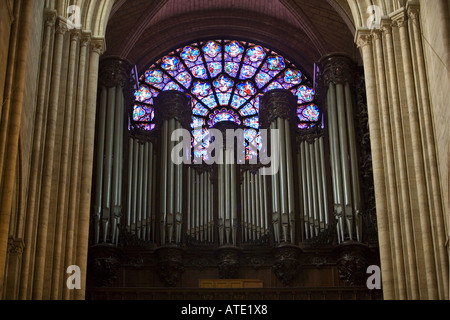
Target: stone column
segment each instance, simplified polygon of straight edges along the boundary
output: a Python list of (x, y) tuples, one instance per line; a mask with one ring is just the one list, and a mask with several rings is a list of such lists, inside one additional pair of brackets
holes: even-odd
[(260, 113), (262, 122), (262, 129), (279, 130), (278, 141), (274, 141), (274, 135), (271, 135), (271, 156), (279, 156), (279, 170), (276, 174), (272, 175), (272, 217), (275, 240), (276, 243), (296, 243), (296, 225), (294, 201), (293, 178), (293, 170), (292, 147), (290, 142), (291, 126), (296, 124), (296, 99), (289, 90), (272, 90), (263, 95)]
[(423, 248), (423, 252), (425, 268), (425, 276), (428, 294), (428, 298), (433, 300), (437, 299), (438, 295), (436, 273), (436, 269), (431, 228), (430, 215), (428, 213), (430, 209), (427, 194), (427, 186), (423, 155), (423, 146), (420, 127), (418, 107), (413, 70), (410, 40), (409, 36), (408, 21), (406, 14), (403, 10), (392, 17), (394, 24), (398, 27), (402, 60), (402, 64), (404, 75), (404, 83), (406, 91), (406, 98), (408, 110), (409, 128), (409, 132), (413, 150), (412, 151), (414, 168), (415, 184), (417, 188), (418, 204), (420, 213), (420, 225)]
[(48, 94), (48, 79), (50, 72), (51, 41), (53, 40), (54, 29), (56, 21), (56, 12), (48, 10), (45, 12), (44, 25), (44, 29), (41, 61), (42, 59), (39, 76), (39, 84), (37, 98), (35, 121), (33, 145), (32, 150), (31, 160), (34, 165), (30, 165), (29, 187), (27, 201), (27, 211), (25, 223), (24, 240), (25, 244), (24, 246), (20, 282), (20, 299), (29, 299), (30, 287), (30, 275), (32, 266), (34, 245), (34, 234), (37, 217), (37, 210), (39, 185), (38, 186), (41, 169), (39, 165), (42, 153), (43, 136), (47, 94)]
[(383, 158), (381, 129), (379, 116), (380, 112), (377, 92), (372, 37), (370, 30), (359, 29), (356, 37), (358, 46), (362, 51), (366, 84), (366, 89), (371, 146), (374, 183), (376, 198), (376, 205), (379, 240), (381, 267), (382, 271), (383, 293), (385, 299), (390, 300), (395, 298), (395, 293), (391, 252), (389, 222), (387, 212), (387, 208), (385, 178), (385, 174)]
[(55, 151), (59, 98), (61, 82), (61, 73), (63, 54), (64, 36), (68, 29), (63, 20), (58, 19), (56, 29), (54, 48), (53, 62), (49, 102), (47, 117), (47, 124), (45, 132), (44, 163), (42, 171), (42, 181), (40, 195), (39, 218), (39, 227), (37, 231), (35, 268), (33, 286), (33, 299), (43, 299), (44, 279), (47, 246), (49, 218), (50, 214), (53, 170)]
[(339, 244), (348, 241), (363, 242), (359, 173), (359, 168), (353, 115), (352, 74), (353, 62), (349, 57), (339, 54), (332, 54), (324, 57), (320, 60), (322, 85), (326, 88), (327, 102), (328, 127), (330, 146), (333, 192), (334, 211), (337, 222), (337, 231)]
[[(20, 127), (23, 105), (23, 94), (26, 80), (27, 50), (29, 42), (30, 26), (33, 5), (31, 0), (23, 1), (17, 22), (19, 30), (17, 34), (17, 58), (14, 66), (10, 66), (10, 72), (14, 72), (14, 76), (13, 80), (16, 94), (5, 92), (5, 95), (11, 94), (11, 106), (15, 106), (10, 111), (9, 119), (6, 123), (8, 127), (5, 144), (1, 146), (5, 153), (0, 155), (3, 166), (3, 174), (0, 179), (2, 185), (1, 189), (0, 226), (0, 295), (3, 291), (9, 230), (15, 180), (16, 168), (19, 149), (19, 139)], [(2, 121), (6, 120), (2, 116)]]
[[(435, 231), (437, 242), (441, 244), (446, 243), (445, 228), (445, 221), (443, 213), (442, 192), (440, 186), (433, 124), (431, 110), (431, 105), (427, 79), (423, 49), (422, 33), (421, 29), (419, 16), (420, 12), (419, 4), (410, 2), (407, 7), (410, 24), (410, 35), (413, 40), (415, 53), (413, 57), (416, 61), (415, 68), (415, 78), (420, 93), (418, 103), (420, 118), (421, 122), (422, 138), (424, 142), (424, 154), (426, 175), (428, 179), (430, 192), (429, 199), (432, 210), (431, 215), (432, 227)], [(439, 245), (435, 253), (438, 257), (437, 267), (439, 271), (442, 281), (438, 281), (438, 285), (443, 288), (440, 296), (448, 296), (449, 286), (448, 259), (445, 247), (443, 245)]]
[[(401, 219), (398, 223), (403, 236), (400, 240), (404, 240), (409, 244), (406, 248), (405, 253), (407, 272), (407, 283), (410, 287), (409, 292), (409, 298), (418, 299), (417, 263), (415, 258), (414, 237), (414, 230), (411, 215), (411, 204), (409, 200), (410, 194), (408, 184), (408, 178), (406, 152), (404, 145), (405, 140), (402, 125), (402, 117), (400, 105), (400, 97), (398, 89), (398, 76), (396, 72), (396, 66), (392, 28), (392, 24), (391, 20), (383, 21), (382, 29), (384, 37), (383, 42), (385, 46), (385, 60), (388, 80), (389, 85), (388, 90), (390, 98), (388, 107), (388, 111), (390, 123), (390, 128), (385, 129), (391, 131), (394, 151), (393, 158), (395, 162), (395, 183), (391, 188), (397, 189), (399, 215)], [(387, 118), (383, 124), (388, 124)], [(391, 177), (390, 183), (394, 183)]]
[(387, 197), (388, 205), (392, 222), (391, 226), (394, 257), (393, 266), (396, 271), (397, 276), (394, 278), (397, 284), (398, 296), (399, 299), (406, 299), (406, 287), (405, 272), (397, 272), (405, 269), (403, 251), (401, 225), (400, 221), (399, 204), (397, 193), (397, 187), (395, 169), (392, 137), (393, 137), (392, 131), (394, 127), (390, 122), (391, 112), (389, 106), (386, 74), (384, 70), (385, 63), (383, 51), (383, 40), (381, 30), (374, 30), (373, 34), (375, 46), (378, 83), (378, 89), (380, 93), (379, 97), (381, 128), (383, 140), (383, 152), (385, 156), (387, 178), (386, 176)]
[(55, 240), (52, 275), (51, 292), (50, 299), (55, 300), (60, 299), (60, 290), (63, 288), (61, 274), (64, 274), (63, 258), (62, 254), (65, 246), (65, 240), (67, 220), (68, 196), (70, 181), (70, 176), (69, 169), (71, 165), (70, 150), (73, 127), (74, 101), (76, 77), (76, 64), (79, 57), (77, 54), (81, 34), (79, 30), (73, 30), (70, 34), (70, 51), (69, 55), (66, 100), (64, 116), (62, 148), (60, 164), (59, 192), (57, 202), (56, 219)]
[[(86, 99), (85, 94), (85, 90), (87, 86), (86, 77), (88, 64), (87, 62), (90, 43), (90, 35), (86, 34), (82, 34), (80, 42), (77, 89), (76, 96), (76, 102), (72, 150), (72, 158), (70, 190), (69, 193), (70, 194), (68, 211), (66, 235), (65, 259), (64, 266), (66, 267), (74, 264), (76, 249), (76, 222), (78, 215), (78, 208), (80, 197), (80, 183), (82, 150), (83, 140), (82, 142), (83, 135), (82, 131)], [(68, 300), (73, 295), (73, 291), (64, 286), (63, 293), (63, 299)]]
[(80, 199), (78, 221), (76, 259), (76, 265), (80, 266), (82, 271), (81, 278), (82, 289), (75, 292), (75, 299), (84, 299), (85, 293), (87, 257), (89, 233), (89, 222), (91, 203), (92, 173), (94, 158), (95, 128), (97, 92), (99, 64), (100, 55), (104, 52), (105, 45), (103, 38), (91, 38), (89, 64), (87, 86), (87, 98), (85, 111), (86, 115), (84, 127), (84, 134), (82, 156), (82, 166), (80, 184)]

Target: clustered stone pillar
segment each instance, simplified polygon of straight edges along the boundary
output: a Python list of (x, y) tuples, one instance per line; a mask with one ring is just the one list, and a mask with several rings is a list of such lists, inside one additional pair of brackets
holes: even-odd
[[(36, 112), (34, 117), (33, 138), (31, 146), (29, 180), (24, 209), (10, 212), (13, 199), (2, 198), (2, 214), (8, 212), (11, 221), (0, 219), (0, 228), (6, 221), (11, 232), (9, 255), (10, 266), (7, 270), (8, 284), (3, 296), (8, 299), (83, 299), (85, 290), (68, 290), (64, 277), (68, 266), (80, 265), (82, 285), (85, 289), (90, 202), (90, 191), (92, 183), (92, 170), (99, 58), (104, 49), (104, 39), (93, 37), (91, 33), (69, 28), (65, 19), (57, 15), (56, 11), (46, 9), (43, 18), (43, 35), (40, 59), (39, 82), (36, 88)], [(1, 117), (9, 124), (1, 128), (8, 128), (8, 143), (2, 149), (7, 157), (1, 157), (4, 175), (2, 179), (2, 197), (7, 197), (11, 179), (20, 169), (17, 161), (18, 141), (13, 142), (20, 126), (20, 113), (22, 109), (23, 94), (13, 94), (14, 109), (9, 118)], [(26, 64), (28, 28), (32, 1), (17, 1), (14, 13), (18, 15), (17, 38), (13, 47), (17, 61), (14, 67), (15, 78), (15, 92), (23, 92), (26, 78), (17, 78), (22, 75)], [(0, 233), (8, 236), (8, 231)]]
[[(296, 98), (289, 90), (271, 90), (263, 96), (261, 107), (262, 122), (263, 128), (270, 128), (271, 157), (279, 157), (279, 170), (272, 177), (272, 217), (274, 233), (274, 239), (276, 243), (296, 243), (294, 192), (294, 185), (293, 164), (291, 140), (291, 124), (296, 118)], [(271, 133), (275, 130), (278, 130), (278, 135)]]
[(107, 57), (100, 62), (99, 86), (100, 98), (100, 103), (98, 111), (96, 150), (94, 209), (95, 231), (94, 243), (118, 243), (118, 225), (122, 212), (123, 158), (125, 105), (127, 101), (127, 92), (131, 91), (130, 82), (132, 67), (130, 63), (124, 59), (113, 57)]
[(346, 241), (362, 241), (362, 226), (359, 172), (353, 114), (353, 98), (351, 90), (352, 70), (352, 60), (344, 55), (334, 54), (322, 58), (320, 62), (323, 85), (327, 88), (326, 95), (331, 165), (334, 212), (337, 223), (337, 234), (339, 243)]
[(381, 29), (358, 29), (356, 39), (363, 56), (365, 73), (370, 133), (371, 137), (376, 204), (384, 298), (389, 299), (448, 299), (449, 280), (448, 271), (448, 258), (445, 248), (445, 236), (442, 200), (442, 193), (440, 188), (429, 96), (419, 19), (419, 7), (417, 3), (408, 2), (406, 6), (398, 9), (382, 20)]
[(166, 91), (161, 93), (155, 100), (155, 117), (159, 123), (160, 131), (160, 147), (159, 151), (160, 157), (160, 186), (159, 190), (160, 200), (159, 204), (160, 238), (161, 245), (170, 244), (177, 244), (181, 242), (181, 232), (183, 211), (183, 169), (182, 164), (175, 164), (172, 158), (172, 151), (175, 145), (175, 141), (172, 141), (172, 133), (177, 129), (183, 128), (189, 131), (192, 113), (189, 99), (182, 93), (175, 91)]
[(19, 151), (19, 144), (20, 124), (23, 107), (26, 69), (27, 55), (27, 51), (29, 40), (32, 10), (32, 1), (25, 1), (15, 4), (14, 12), (15, 20), (12, 27), (12, 36), (10, 57), (17, 57), (8, 68), (6, 77), (5, 92), (5, 98), (2, 102), (1, 117), (0, 142), (0, 184), (1, 188), (0, 225), (0, 295), (3, 294), (5, 283), (5, 270), (7, 263), (8, 241), (12, 209), (14, 188), (15, 184)]

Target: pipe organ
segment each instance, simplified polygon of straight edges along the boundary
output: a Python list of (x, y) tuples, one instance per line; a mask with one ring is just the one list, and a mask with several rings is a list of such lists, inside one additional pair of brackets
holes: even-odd
[(260, 128), (268, 131), (268, 139), (260, 150), (269, 150), (272, 158), (277, 157), (277, 165), (269, 176), (264, 169), (272, 164), (242, 163), (233, 158), (243, 149), (228, 145), (218, 150), (220, 162), (212, 164), (189, 162), (194, 156), (184, 154), (182, 163), (175, 163), (172, 152), (177, 142), (172, 140), (172, 133), (179, 128), (192, 133), (192, 111), (190, 96), (178, 91), (162, 91), (154, 100), (155, 130), (145, 134), (131, 132), (124, 127), (127, 122), (124, 114), (129, 104), (121, 84), (101, 85), (99, 98), (96, 155), (94, 205), (92, 233), (94, 246), (104, 243), (119, 246), (144, 246), (155, 251), (160, 272), (170, 285), (176, 283), (183, 267), (181, 250), (192, 248), (214, 249), (218, 256), (221, 277), (235, 276), (242, 248), (276, 248), (273, 270), (283, 284), (291, 283), (297, 273), (300, 253), (311, 243), (322, 243), (326, 245), (346, 245), (349, 241), (364, 246), (362, 218), (363, 210), (359, 181), (358, 147), (355, 135), (352, 85), (348, 78), (352, 63), (345, 56), (328, 56), (321, 60), (319, 79), (322, 116), (316, 125), (306, 130), (299, 128), (297, 98), (290, 90), (278, 89), (267, 91), (260, 100), (259, 118)]
[(190, 167), (187, 167), (186, 190), (186, 210), (187, 214), (186, 229), (186, 235), (192, 243), (214, 244), (215, 230), (214, 229), (215, 222), (213, 212), (214, 198), (213, 186), (211, 172), (206, 170), (202, 172), (196, 170), (194, 165)]
[(146, 141), (142, 143), (137, 139), (130, 137), (128, 147), (129, 151), (128, 158), (128, 167), (133, 169), (128, 171), (128, 178), (127, 209), (126, 230), (140, 238), (147, 241), (155, 242), (155, 230), (156, 216), (155, 207), (156, 179), (154, 178), (156, 174), (156, 156), (154, 153), (154, 147), (152, 142)]
[(132, 67), (125, 59), (104, 59), (101, 64), (99, 98), (100, 104), (98, 110), (96, 149), (96, 161), (94, 183), (95, 188), (94, 199), (94, 243), (107, 242), (118, 244), (119, 236), (119, 225), (124, 202), (122, 196), (124, 187), (123, 178), (124, 162), (124, 138), (125, 108), (127, 93), (130, 89), (130, 76)]
[(269, 222), (269, 209), (268, 205), (269, 201), (268, 196), (267, 177), (261, 174), (261, 169), (249, 170), (242, 171), (241, 186), (241, 235), (242, 243), (254, 243), (260, 241), (268, 236), (271, 230)]
[(299, 207), (301, 213), (300, 215), (303, 219), (304, 239), (310, 239), (318, 235), (325, 230), (329, 222), (328, 213), (329, 215), (327, 188), (327, 183), (325, 161), (323, 136), (319, 135), (308, 139), (299, 139), (299, 143), (297, 147), (296, 161), (298, 176), (298, 191), (296, 195), (299, 197), (301, 203)]
[(324, 87), (327, 87), (326, 96), (328, 117), (330, 152), (334, 213), (337, 224), (337, 238), (340, 243), (347, 240), (362, 241), (362, 219), (358, 163), (353, 112), (353, 100), (350, 85), (352, 77), (351, 60), (345, 56), (337, 55), (331, 55), (321, 59)]

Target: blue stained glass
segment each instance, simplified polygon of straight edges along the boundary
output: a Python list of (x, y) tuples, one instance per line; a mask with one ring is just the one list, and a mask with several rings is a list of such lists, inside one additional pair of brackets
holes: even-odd
[(315, 122), (319, 120), (320, 113), (318, 108), (316, 105), (312, 104), (311, 104), (307, 106), (306, 106), (301, 113), (303, 116), (303, 117), (307, 119), (307, 121)]
[(220, 105), (228, 105), (231, 95), (230, 93), (217, 93), (217, 95), (219, 102)]
[(234, 95), (231, 104), (231, 106), (236, 109), (240, 108), (240, 107), (248, 100), (237, 95)]
[(302, 74), (299, 70), (287, 69), (285, 72), (285, 74), (284, 81), (291, 84), (296, 85), (301, 83), (302, 81)]
[(145, 74), (145, 81), (150, 84), (158, 84), (163, 82), (163, 75), (161, 71), (159, 70), (148, 70)]
[(240, 96), (245, 97), (251, 96), (255, 94), (256, 94), (256, 90), (252, 82), (248, 81), (247, 82), (239, 83), (237, 86), (238, 91)]
[(196, 117), (192, 117), (193, 122), (192, 120), (191, 126), (192, 128), (196, 128), (201, 127), (205, 125), (205, 120), (201, 118)]
[(222, 70), (222, 63), (218, 62), (213, 62), (208, 64), (210, 74), (212, 78), (215, 78)]
[(152, 93), (148, 87), (144, 85), (139, 86), (139, 90), (135, 91), (134, 95), (137, 101), (143, 102), (150, 99), (152, 97)]
[(205, 67), (202, 65), (197, 66), (193, 67), (190, 69), (195, 78), (205, 79), (204, 80), (208, 78), (208, 76)]
[(204, 128), (197, 128), (192, 131), (193, 138), (194, 140), (194, 144), (197, 144), (205, 140), (208, 140), (206, 139), (209, 135), (209, 130), (208, 130)]
[(251, 104), (247, 104), (242, 108), (240, 110), (240, 114), (243, 116), (247, 116), (254, 115), (258, 113), (258, 109), (256, 108)]
[(222, 75), (218, 79), (213, 82), (214, 86), (222, 92), (226, 92), (230, 90), (234, 83), (232, 80), (227, 77)]
[(211, 91), (211, 87), (209, 83), (196, 81), (198, 82), (196, 82), (193, 83), (192, 93), (197, 96), (201, 96), (203, 97), (207, 96), (210, 92)]
[(210, 118), (209, 125), (212, 126), (219, 122), (223, 122), (227, 121), (234, 122), (238, 124), (240, 124), (241, 123), (237, 115), (232, 112), (231, 110), (223, 109), (218, 109), (220, 110), (215, 110), (213, 114), (210, 115)]
[(284, 59), (280, 56), (276, 55), (278, 56), (272, 56), (267, 59), (267, 64), (269, 69), (273, 71), (279, 71), (285, 68), (285, 64)]
[(302, 86), (295, 90), (294, 89), (294, 94), (296, 94), (298, 98), (298, 104), (301, 104), (313, 101), (314, 99), (315, 94), (315, 90), (306, 86)]
[(155, 124), (136, 123), (136, 127), (137, 127), (142, 130), (145, 131), (151, 131), (155, 129)]
[(255, 80), (256, 84), (259, 89), (260, 89), (269, 82), (271, 78), (268, 74), (263, 72), (260, 72), (256, 75)]
[(233, 58), (237, 57), (244, 52), (244, 47), (241, 45), (240, 45), (238, 41), (231, 41), (230, 43), (225, 46), (225, 52), (228, 53), (229, 56)]
[[(149, 111), (154, 99), (161, 91), (170, 90), (185, 92), (191, 96), (193, 119), (192, 126), (207, 126), (209, 122), (213, 124), (222, 121), (244, 122), (246, 127), (259, 129), (259, 98), (263, 93), (273, 89), (287, 89), (297, 96), (298, 105), (314, 102), (315, 91), (301, 82), (305, 79), (301, 71), (288, 61), (275, 52), (270, 51), (259, 45), (242, 41), (212, 41), (194, 43), (169, 53), (148, 69), (140, 78), (141, 84), (134, 94), (137, 107), (131, 111), (130, 119), (137, 121), (143, 130), (153, 130), (154, 126), (150, 123), (155, 111)], [(298, 115), (301, 124), (320, 119), (320, 112), (316, 105), (311, 105), (298, 108)], [(233, 113), (233, 110), (239, 110), (239, 114)], [(227, 112), (216, 112), (224, 110)], [(307, 127), (311, 127), (310, 122)]]
[(216, 57), (221, 50), (221, 47), (217, 42), (213, 41), (209, 41), (203, 48), (204, 53), (211, 57)]
[(255, 117), (249, 118), (244, 120), (244, 125), (252, 128), (257, 129), (259, 128), (259, 119), (256, 115)]
[(256, 46), (251, 48), (247, 50), (247, 56), (249, 57), (250, 61), (255, 62), (262, 61), (266, 55), (263, 48), (260, 46)]
[(247, 65), (243, 65), (242, 70), (241, 68), (240, 79), (242, 80), (252, 78), (255, 73), (257, 69), (253, 67)]
[(309, 127), (309, 125), (304, 123), (300, 123), (299, 125), (298, 123), (298, 128), (301, 129), (308, 129)]
[(250, 141), (248, 142), (253, 142), (255, 139), (258, 133), (255, 129), (244, 129), (244, 139)]
[(200, 100), (211, 109), (215, 108), (217, 105), (217, 103), (215, 99), (213, 94), (212, 94), (207, 97)]
[(169, 90), (179, 91), (183, 92), (183, 91), (180, 87), (180, 86), (173, 82), (170, 82), (165, 86), (164, 91), (171, 91)]
[(165, 70), (169, 71), (173, 71), (178, 69), (179, 60), (177, 57), (173, 57), (167, 56), (162, 59), (162, 63), (161, 67)]
[(283, 86), (279, 83), (275, 81), (271, 83), (264, 91), (265, 92), (270, 91), (268, 90), (279, 89), (283, 89)]
[(208, 111), (201, 103), (197, 103), (193, 108), (192, 110), (194, 115), (205, 116), (207, 115)]
[(238, 63), (230, 62), (226, 62), (225, 65), (225, 70), (230, 76), (234, 78), (237, 74), (239, 70), (239, 65)]
[(181, 54), (181, 56), (185, 61), (194, 62), (196, 61), (200, 54), (200, 52), (198, 48), (187, 46), (187, 48), (186, 46)]
[(180, 73), (176, 78), (176, 80), (182, 84), (185, 88), (189, 88), (190, 84), (191, 86), (191, 81), (192, 79), (189, 73), (187, 72), (182, 72), (184, 73)]
[(144, 105), (135, 104), (133, 110), (133, 120), (135, 121), (139, 121), (148, 122), (153, 120), (154, 118), (154, 110), (152, 107), (142, 106)]

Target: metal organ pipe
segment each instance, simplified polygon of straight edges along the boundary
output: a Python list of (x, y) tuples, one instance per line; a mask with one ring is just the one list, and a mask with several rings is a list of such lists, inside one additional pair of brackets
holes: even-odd
[(95, 201), (95, 211), (96, 216), (95, 225), (95, 242), (99, 244), (100, 230), (100, 222), (102, 210), (102, 191), (103, 175), (104, 153), (105, 135), (106, 119), (107, 93), (107, 89), (104, 87), (102, 87), (101, 92), (101, 97), (99, 113), (99, 124), (97, 146), (96, 180)]
[(162, 129), (161, 158), (161, 174), (162, 174), (161, 178), (160, 195), (161, 199), (160, 203), (161, 217), (161, 226), (160, 230), (161, 234), (161, 243), (165, 244), (166, 240), (165, 238), (166, 232), (167, 210), (167, 183), (168, 167), (167, 169), (168, 161), (167, 157), (168, 129), (168, 119), (163, 121)]
[(315, 164), (316, 174), (315, 172), (316, 180), (317, 193), (318, 215), (319, 224), (318, 228), (320, 233), (324, 227), (324, 195), (323, 193), (324, 187), (322, 184), (322, 170), (321, 166), (322, 162), (320, 150), (320, 142), (318, 141), (322, 138), (318, 138), (314, 143)]
[(352, 97), (349, 84), (347, 82), (345, 85), (345, 93), (346, 111), (348, 128), (349, 142), (349, 148), (352, 177), (353, 203), (355, 211), (359, 211), (361, 209), (360, 204), (360, 187), (358, 171), (358, 162), (356, 146), (355, 132), (354, 125), (353, 112)]
[(149, 142), (145, 142), (144, 147), (144, 157), (142, 165), (143, 167), (143, 187), (142, 192), (143, 196), (142, 207), (143, 218), (142, 221), (142, 237), (144, 240), (148, 240), (148, 210), (148, 201), (147, 203), (148, 195), (148, 184), (152, 181), (148, 179), (150, 167), (149, 169)]

